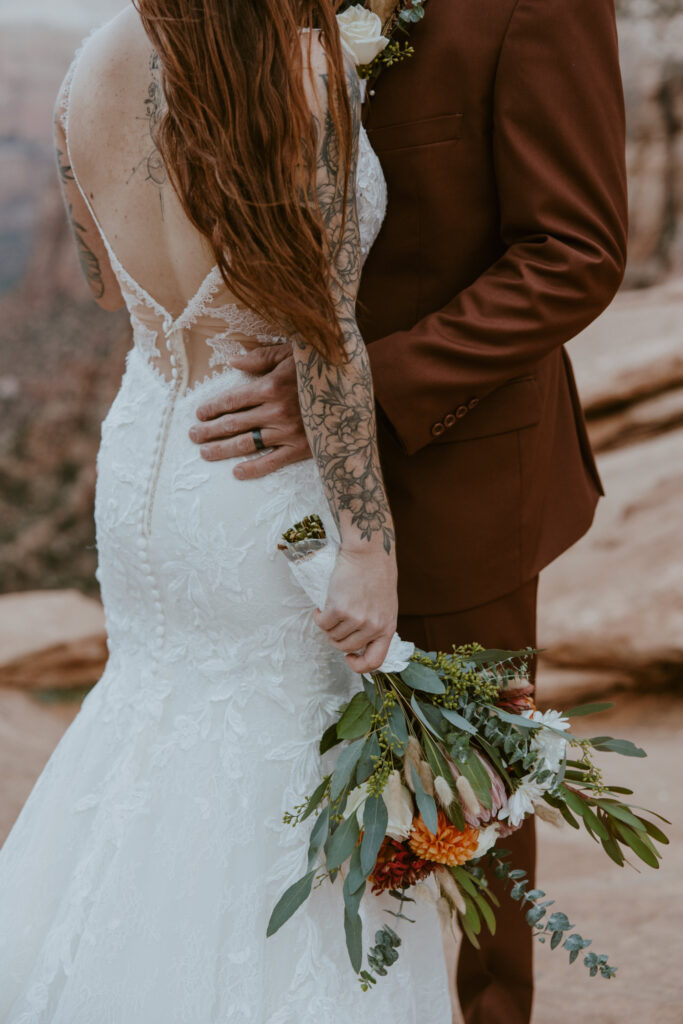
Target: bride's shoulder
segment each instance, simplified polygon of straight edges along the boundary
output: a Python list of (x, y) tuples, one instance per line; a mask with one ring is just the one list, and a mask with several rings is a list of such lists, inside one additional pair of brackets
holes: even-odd
[[(329, 68), (329, 59), (320, 30), (314, 29), (309, 31), (301, 29), (300, 38), (302, 50), (302, 65), (304, 70), (307, 89), (310, 94), (310, 99), (315, 108), (325, 107), (327, 103), (327, 95), (326, 78)], [(342, 58), (350, 95), (352, 99), (358, 82), (358, 75), (356, 66), (345, 47), (342, 46)], [(310, 91), (310, 84), (311, 78), (315, 84), (314, 92)]]
[(115, 86), (125, 78), (128, 66), (140, 46), (144, 46), (146, 38), (136, 11), (132, 5), (102, 24), (94, 27), (82, 40), (75, 52), (71, 64), (64, 77), (58, 91), (54, 113), (63, 120), (65, 110), (69, 103), (74, 81), (78, 77), (78, 90), (83, 79), (87, 81), (87, 92), (94, 82), (100, 87)]

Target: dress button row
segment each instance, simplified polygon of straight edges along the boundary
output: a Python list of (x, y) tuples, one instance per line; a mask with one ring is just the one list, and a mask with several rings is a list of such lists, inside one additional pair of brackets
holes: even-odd
[(443, 421), (439, 421), (434, 424), (431, 429), (432, 436), (438, 437), (444, 434), (445, 430), (450, 428), (455, 424), (457, 420), (466, 416), (468, 412), (473, 409), (480, 403), (478, 397), (473, 397), (468, 402), (457, 407), (454, 413), (449, 413), (445, 416)]

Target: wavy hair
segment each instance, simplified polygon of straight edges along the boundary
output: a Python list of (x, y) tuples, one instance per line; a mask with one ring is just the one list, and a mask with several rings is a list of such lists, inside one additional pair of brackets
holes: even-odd
[(208, 240), (226, 286), (247, 306), (316, 348), (328, 361), (342, 361), (344, 340), (334, 304), (333, 259), (316, 190), (318, 127), (305, 87), (300, 31), (319, 29), (327, 58), (326, 78), (329, 113), (339, 144), (338, 190), (346, 211), (352, 143), (351, 114), (334, 0), (133, 0), (160, 62), (166, 109), (158, 127), (157, 144), (171, 181), (189, 219)]

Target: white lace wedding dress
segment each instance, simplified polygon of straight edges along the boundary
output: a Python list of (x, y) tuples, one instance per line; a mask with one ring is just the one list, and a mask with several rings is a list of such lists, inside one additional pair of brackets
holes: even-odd
[[(414, 1024), (447, 1024), (451, 1018), (437, 913), (430, 903), (415, 904), (416, 924), (402, 924), (401, 959), (371, 993), (362, 993), (349, 964), (343, 936), (341, 883), (323, 885), (276, 936), (266, 939), (267, 919), (281, 892), (305, 870), (306, 829), (283, 825), (282, 813), (302, 800), (319, 779), (318, 737), (359, 682), (313, 624), (311, 602), (297, 586), (276, 547), (281, 531), (307, 513), (318, 511), (333, 530), (315, 464), (310, 459), (257, 481), (236, 481), (228, 464), (207, 464), (187, 436), (198, 405), (246, 377), (225, 363), (237, 346), (230, 334), (237, 329), (260, 335), (263, 343), (279, 343), (265, 322), (221, 300), (222, 280), (214, 268), (180, 317), (174, 318), (130, 277), (104, 239), (133, 323), (134, 339), (121, 387), (102, 426), (96, 500), (98, 571), (106, 613), (110, 655), (106, 670), (47, 763), (0, 853), (0, 1021), (4, 1024)], [(364, 253), (374, 241), (385, 211), (386, 189), (379, 162), (362, 133), (358, 193)], [(371, 945), (392, 899), (365, 897), (364, 946)]]

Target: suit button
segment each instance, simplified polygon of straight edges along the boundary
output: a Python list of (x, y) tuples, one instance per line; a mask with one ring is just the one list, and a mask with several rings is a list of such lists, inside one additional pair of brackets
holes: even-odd
[(471, 410), (475, 408), (479, 403), (479, 399), (475, 397), (468, 402), (468, 408)]
[(468, 409), (466, 405), (460, 405), (456, 410), (455, 414), (457, 418), (462, 418), (467, 415)]
[(452, 413), (448, 413), (445, 417), (443, 422), (446, 428), (450, 428), (454, 425), (456, 421), (456, 417)]
[(445, 427), (443, 423), (438, 422), (432, 426), (431, 431), (432, 435), (435, 437), (441, 436), (445, 431)]

